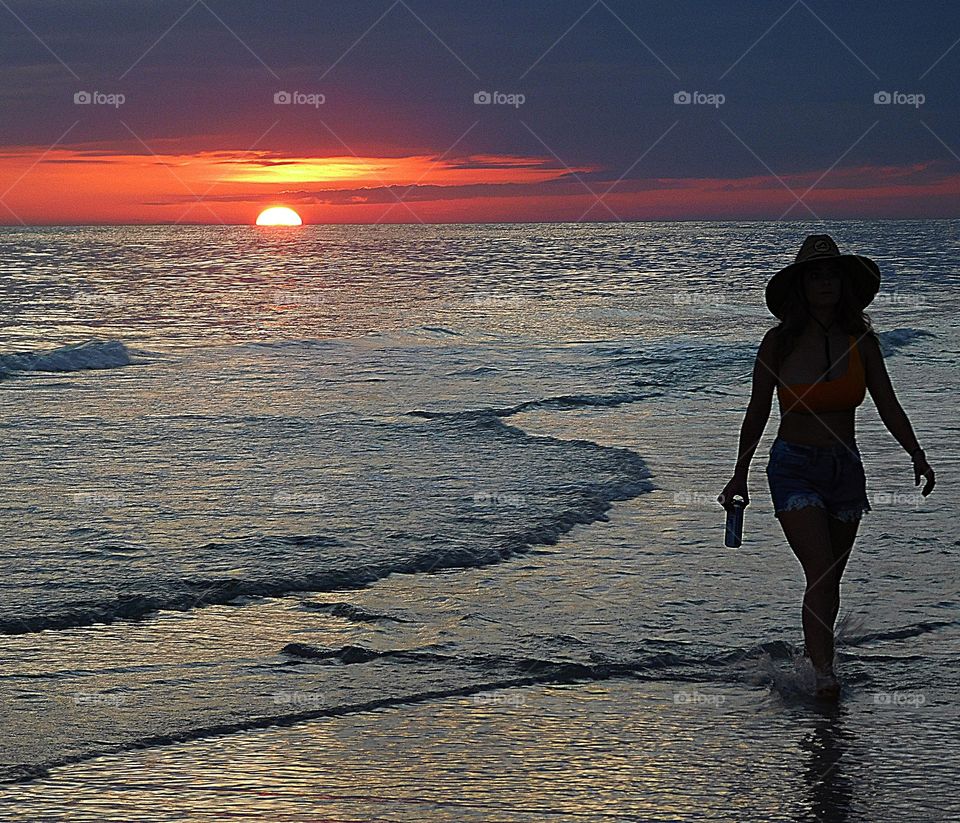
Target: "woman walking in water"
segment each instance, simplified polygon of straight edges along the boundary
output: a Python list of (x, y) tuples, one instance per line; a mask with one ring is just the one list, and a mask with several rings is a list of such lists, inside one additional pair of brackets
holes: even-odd
[(807, 654), (816, 672), (818, 698), (837, 699), (840, 688), (834, 672), (834, 627), (839, 609), (840, 582), (862, 515), (870, 510), (863, 467), (855, 436), (855, 412), (868, 388), (884, 425), (911, 457), (916, 485), (925, 477), (924, 497), (934, 489), (935, 475), (890, 382), (876, 335), (864, 310), (879, 290), (880, 272), (875, 262), (859, 255), (841, 254), (829, 235), (808, 236), (794, 262), (776, 274), (766, 286), (766, 305), (781, 322), (763, 336), (754, 365), (752, 393), (741, 429), (735, 472), (717, 500), (726, 507), (735, 494), (749, 503), (746, 474), (769, 417), (773, 393), (776, 388), (782, 417), (766, 469), (775, 512), (790, 546), (802, 566), (806, 580), (801, 617)]

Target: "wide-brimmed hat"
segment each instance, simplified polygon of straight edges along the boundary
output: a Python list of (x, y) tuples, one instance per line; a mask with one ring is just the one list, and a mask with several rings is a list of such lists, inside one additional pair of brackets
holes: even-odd
[(823, 260), (835, 261), (849, 285), (851, 294), (861, 311), (873, 300), (879, 289), (881, 277), (878, 265), (872, 260), (861, 255), (840, 253), (837, 245), (829, 235), (809, 235), (804, 241), (794, 262), (776, 273), (767, 284), (765, 294), (767, 306), (773, 315), (781, 319), (795, 278), (814, 263)]

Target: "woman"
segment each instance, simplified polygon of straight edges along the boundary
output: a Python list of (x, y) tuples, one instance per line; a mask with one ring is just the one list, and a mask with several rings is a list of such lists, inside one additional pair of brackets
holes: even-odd
[(800, 562), (806, 578), (802, 615), (806, 652), (816, 671), (818, 698), (837, 699), (840, 688), (834, 672), (834, 627), (839, 607), (840, 580), (863, 514), (870, 510), (863, 467), (855, 436), (855, 410), (869, 390), (883, 423), (911, 457), (916, 485), (925, 477), (924, 497), (934, 488), (935, 476), (891, 385), (876, 335), (864, 310), (879, 291), (880, 268), (869, 258), (841, 253), (829, 235), (810, 235), (804, 242), (795, 262), (773, 276), (766, 288), (766, 305), (781, 323), (764, 334), (753, 371), (752, 393), (740, 433), (738, 457), (734, 474), (717, 500), (726, 507), (735, 494), (748, 503), (747, 470), (770, 414), (773, 390), (777, 389), (782, 418), (766, 470), (776, 515), (790, 546)]

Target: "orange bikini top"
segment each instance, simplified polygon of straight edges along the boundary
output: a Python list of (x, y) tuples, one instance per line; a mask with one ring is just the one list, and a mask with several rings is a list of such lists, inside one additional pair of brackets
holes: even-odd
[(823, 380), (809, 384), (778, 384), (778, 397), (781, 408), (781, 414), (791, 411), (802, 413), (816, 413), (848, 410), (858, 407), (863, 401), (866, 393), (865, 374), (855, 337), (849, 335), (850, 347), (847, 369), (843, 376), (830, 380)]

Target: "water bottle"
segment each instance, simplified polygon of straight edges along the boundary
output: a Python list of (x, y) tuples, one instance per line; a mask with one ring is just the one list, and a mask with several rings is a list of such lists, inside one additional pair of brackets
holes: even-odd
[(727, 510), (725, 533), (725, 546), (732, 548), (737, 548), (741, 546), (742, 540), (743, 517), (745, 506), (745, 502), (743, 498), (736, 494), (731, 500), (729, 508)]

